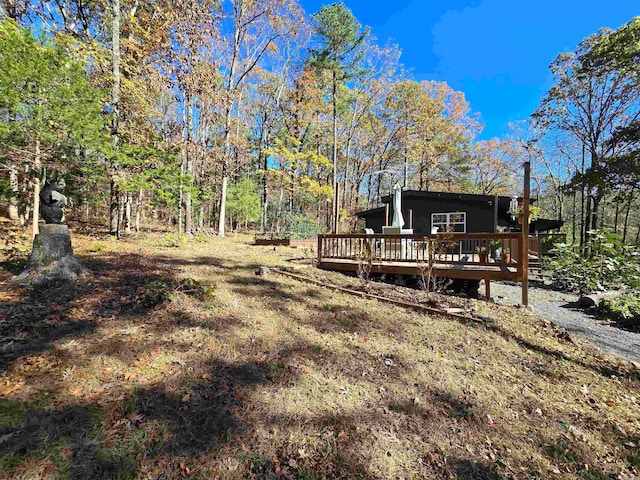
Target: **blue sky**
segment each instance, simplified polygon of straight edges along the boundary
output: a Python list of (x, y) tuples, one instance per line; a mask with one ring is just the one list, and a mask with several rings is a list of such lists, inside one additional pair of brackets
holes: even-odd
[[(616, 28), (640, 14), (639, 0), (442, 0), (343, 0), (362, 24), (370, 26), (379, 43), (384, 44), (390, 38), (399, 45), (403, 53), (401, 59), (406, 68), (412, 71), (414, 79), (445, 81), (455, 89), (464, 92), (474, 111), (480, 112), (485, 126), (480, 138), (507, 137), (509, 122), (528, 118), (552, 82), (547, 66), (560, 52), (573, 51), (581, 39), (596, 32), (602, 27)], [(302, 6), (310, 15), (325, 5), (333, 2), (324, 0), (301, 0)]]

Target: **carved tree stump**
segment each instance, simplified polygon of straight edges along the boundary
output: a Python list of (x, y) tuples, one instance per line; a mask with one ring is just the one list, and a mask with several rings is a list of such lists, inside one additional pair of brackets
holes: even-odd
[(35, 237), (32, 251), (25, 270), (15, 280), (21, 284), (31, 284), (36, 285), (46, 283), (50, 281), (75, 281), (77, 277), (87, 270), (78, 262), (73, 253), (70, 234), (67, 225), (47, 224), (40, 226), (40, 233)]

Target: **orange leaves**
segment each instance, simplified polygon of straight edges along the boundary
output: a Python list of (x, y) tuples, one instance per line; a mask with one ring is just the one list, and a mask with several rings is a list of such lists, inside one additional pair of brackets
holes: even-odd
[(74, 397), (79, 397), (83, 395), (83, 390), (82, 386), (78, 385), (76, 385), (69, 390), (70, 395), (71, 395)]
[(189, 467), (187, 466), (186, 466), (184, 462), (180, 462), (179, 466), (180, 468), (181, 473), (186, 476), (189, 475), (190, 475), (191, 471)]
[(24, 381), (19, 381), (15, 382), (10, 380), (7, 380), (0, 385), (0, 396), (5, 397), (16, 391), (21, 389), (24, 385)]
[(41, 474), (42, 478), (47, 478), (51, 476), (55, 471), (55, 465), (51, 464), (47, 464), (49, 465), (46, 465)]
[(51, 362), (51, 361), (42, 356), (30, 356), (25, 358), (21, 369), (25, 372), (31, 372), (41, 370), (47, 371), (57, 364), (55, 361)]

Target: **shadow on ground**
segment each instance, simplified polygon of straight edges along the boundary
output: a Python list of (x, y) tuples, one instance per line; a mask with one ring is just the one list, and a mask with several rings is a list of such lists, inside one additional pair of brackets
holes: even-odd
[(161, 390), (142, 390), (136, 396), (137, 411), (147, 419), (167, 422), (172, 435), (168, 443), (156, 446), (154, 453), (164, 452), (178, 456), (195, 456), (209, 451), (219, 443), (225, 442), (230, 435), (242, 431), (243, 427), (240, 422), (232, 413), (232, 409), (239, 405), (235, 392), (235, 386), (249, 386), (269, 383), (268, 368), (254, 364), (249, 363), (240, 365), (224, 365), (215, 367), (210, 374), (210, 382), (197, 385), (182, 399), (169, 396)]
[(16, 358), (35, 354), (47, 348), (55, 341), (65, 337), (86, 335), (94, 330), (95, 324), (92, 320), (72, 321), (65, 317), (66, 305), (75, 299), (78, 294), (87, 292), (87, 286), (66, 283), (54, 285), (42, 286), (30, 290), (22, 303), (0, 303), (0, 318), (4, 319), (0, 324), (0, 371), (5, 370)]
[(120, 459), (106, 460), (97, 458), (99, 442), (96, 438), (95, 423), (87, 407), (71, 406), (61, 410), (49, 411), (30, 409), (25, 413), (23, 425), (15, 428), (0, 428), (0, 458), (10, 455), (14, 457), (22, 457), (44, 449), (52, 448), (53, 444), (62, 440), (63, 444), (67, 442), (71, 452), (71, 464), (69, 468), (69, 476), (73, 479), (114, 479), (126, 471), (131, 471), (135, 468)]

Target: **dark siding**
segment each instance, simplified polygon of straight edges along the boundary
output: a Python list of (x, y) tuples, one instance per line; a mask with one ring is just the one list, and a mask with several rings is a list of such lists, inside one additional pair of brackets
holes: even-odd
[(379, 213), (371, 214), (361, 217), (364, 218), (366, 223), (366, 227), (373, 229), (374, 233), (382, 233), (382, 229), (384, 216), (384, 211)]
[(413, 209), (413, 223), (414, 233), (423, 234), (427, 234), (431, 232), (431, 214), (437, 213), (466, 212), (466, 229), (467, 233), (476, 233), (485, 232), (490, 233), (494, 231), (493, 220), (493, 203), (489, 203), (485, 201), (477, 201), (446, 199), (435, 199), (413, 198), (409, 197), (404, 200), (403, 205), (403, 214), (408, 225), (409, 214), (408, 213), (409, 209)]
[[(429, 234), (431, 230), (431, 213), (467, 212), (467, 221), (466, 229), (467, 233), (476, 233), (485, 232), (490, 233), (494, 232), (493, 217), (493, 201), (482, 199), (477, 200), (449, 198), (426, 198), (418, 196), (405, 195), (403, 199), (403, 215), (405, 222), (404, 228), (409, 228), (410, 216), (410, 210), (413, 210), (413, 229), (416, 234)], [(365, 220), (367, 228), (371, 228), (377, 233), (381, 233), (384, 223), (384, 208), (359, 216)], [(393, 206), (390, 204), (389, 218), (393, 218)]]
[[(467, 216), (466, 233), (494, 233), (494, 196), (463, 194), (456, 194), (436, 192), (404, 191), (403, 196), (403, 216), (405, 220), (405, 228), (409, 228), (409, 211), (413, 209), (413, 229), (416, 234), (429, 234), (431, 230), (431, 213), (440, 213), (466, 212)], [(498, 213), (498, 225), (507, 231), (518, 231), (522, 228), (507, 214), (511, 197), (500, 196), (499, 200)], [(367, 228), (371, 228), (377, 233), (381, 233), (384, 223), (384, 207), (363, 212), (359, 217), (365, 219)], [(385, 196), (382, 201), (392, 201), (392, 196)], [(391, 202), (389, 218), (393, 217), (393, 206)], [(533, 223), (532, 228), (537, 226)]]

